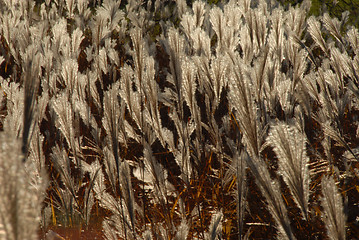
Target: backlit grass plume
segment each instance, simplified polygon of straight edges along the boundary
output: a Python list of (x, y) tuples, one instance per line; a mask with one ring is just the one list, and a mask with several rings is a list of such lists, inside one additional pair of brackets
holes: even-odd
[(35, 166), (31, 163), (24, 164), (23, 159), (23, 155), (21, 151), (21, 143), (12, 132), (1, 132), (0, 135), (0, 238), (8, 240), (33, 239), (38, 239), (37, 232), (40, 226), (39, 224), (40, 220), (42, 204), (44, 197), (44, 191), (46, 187), (46, 181), (40, 176), (36, 176)]
[(323, 220), (326, 225), (328, 235), (330, 239), (342, 240), (346, 240), (346, 230), (345, 228), (346, 216), (344, 212), (343, 201), (341, 194), (338, 191), (335, 180), (331, 177), (323, 177), (321, 182), (322, 188), (322, 193), (321, 204), (323, 207)]
[(286, 125), (288, 124), (280, 123), (271, 127), (267, 142), (274, 150), (278, 158), (279, 166), (279, 172), (288, 186), (293, 195), (294, 199), (301, 211), (304, 218), (308, 218), (309, 185), (310, 176), (308, 166), (309, 159), (306, 154), (306, 140), (304, 135), (300, 133), (296, 126)]

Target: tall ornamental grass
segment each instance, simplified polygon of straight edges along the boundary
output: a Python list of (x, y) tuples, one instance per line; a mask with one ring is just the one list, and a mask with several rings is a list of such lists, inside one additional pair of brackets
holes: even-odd
[(283, 6), (275, 1), (233, 0), (212, 4), (202, 1), (166, 1), (66, 0), (44, 1), (0, 0), (0, 239), (36, 239), (74, 228), (104, 239), (352, 239), (359, 235), (359, 161), (359, 30), (347, 24), (345, 13), (340, 20), (325, 13), (318, 17), (308, 15), (312, 2), (305, 0), (299, 4)]

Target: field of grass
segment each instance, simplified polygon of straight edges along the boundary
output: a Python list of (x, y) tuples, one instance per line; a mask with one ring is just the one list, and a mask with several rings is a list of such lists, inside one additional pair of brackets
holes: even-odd
[(284, 6), (275, 1), (257, 1), (245, 0), (216, 2), (194, 1), (164, 1), (68, 0), (40, 1), (0, 0), (0, 239), (53, 239), (55, 232), (66, 239), (308, 239), (359, 239), (359, 31), (351, 25), (358, 23), (352, 15), (338, 19), (323, 10), (316, 12), (317, 6), (308, 1), (292, 6)]

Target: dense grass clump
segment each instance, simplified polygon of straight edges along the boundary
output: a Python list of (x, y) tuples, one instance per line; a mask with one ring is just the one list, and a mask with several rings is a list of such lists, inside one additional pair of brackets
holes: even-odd
[(359, 30), (347, 23), (348, 17), (336, 18), (323, 11), (320, 16), (309, 16), (310, 0), (296, 5), (283, 5), (273, 0), (263, 1), (239, 0), (214, 4), (201, 1), (136, 1), (96, 0), (18, 1), (0, 0), (0, 239), (35, 239), (56, 237), (56, 232), (68, 238), (107, 239), (355, 239), (359, 234)]

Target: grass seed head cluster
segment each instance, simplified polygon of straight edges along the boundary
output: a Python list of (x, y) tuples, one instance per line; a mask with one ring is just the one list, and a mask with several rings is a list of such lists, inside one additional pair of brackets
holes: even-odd
[(125, 1), (108, 0), (100, 1), (68, 0), (42, 1), (0, 0), (0, 239), (38, 239), (38, 226), (45, 232), (58, 226), (94, 228), (106, 239), (347, 239), (359, 236), (359, 123), (359, 30), (345, 24), (346, 18), (333, 19), (326, 13), (318, 17), (308, 17), (311, 1), (305, 0), (295, 6), (284, 7), (275, 1), (230, 0), (215, 5), (200, 1)]

